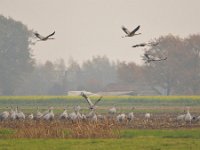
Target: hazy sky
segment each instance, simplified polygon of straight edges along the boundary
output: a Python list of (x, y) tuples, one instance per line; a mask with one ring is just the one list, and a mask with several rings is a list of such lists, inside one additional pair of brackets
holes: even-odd
[[(32, 29), (40, 33), (46, 35), (56, 30), (55, 40), (37, 43), (33, 48), (33, 53), (38, 62), (43, 62), (47, 60), (55, 61), (56, 60), (62, 58), (67, 62), (72, 57), (79, 62), (89, 59), (93, 56), (102, 55), (107, 55), (112, 60), (134, 61), (137, 63), (141, 63), (142, 49), (133, 49), (131, 46), (138, 43), (148, 41), (161, 35), (166, 35), (170, 33), (184, 37), (196, 33), (200, 33), (200, 0), (0, 0), (0, 14), (11, 17), (16, 20), (20, 21)], [(141, 25), (140, 31), (142, 35), (130, 38), (121, 38), (124, 34), (121, 28), (122, 24), (131, 30), (134, 29), (137, 25)]]

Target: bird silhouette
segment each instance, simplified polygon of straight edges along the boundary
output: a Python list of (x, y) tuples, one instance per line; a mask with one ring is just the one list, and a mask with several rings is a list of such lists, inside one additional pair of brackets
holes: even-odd
[(134, 30), (130, 32), (127, 28), (123, 26), (121, 27), (122, 29), (126, 34), (124, 37), (130, 37), (141, 34), (142, 33), (135, 33), (140, 29), (140, 25), (138, 26), (137, 26)]
[(150, 42), (146, 43), (142, 43), (131, 46), (134, 48), (139, 47), (152, 46), (153, 47), (158, 45), (160, 43), (156, 42)]
[(55, 30), (54, 32), (46, 36), (43, 36), (36, 32), (36, 33), (33, 34), (40, 40), (38, 41), (45, 41), (51, 39), (55, 39), (50, 37), (53, 36), (55, 34)]
[(137, 44), (132, 46), (133, 48), (140, 47), (144, 47), (148, 44), (144, 43), (139, 43), (141, 44)]

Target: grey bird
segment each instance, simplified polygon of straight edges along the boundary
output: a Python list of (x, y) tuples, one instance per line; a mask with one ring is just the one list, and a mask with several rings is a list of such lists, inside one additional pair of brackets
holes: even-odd
[(1, 113), (0, 116), (0, 121), (2, 121), (8, 119), (8, 118), (10, 114), (8, 111), (5, 111)]
[(55, 30), (54, 32), (46, 36), (43, 36), (36, 32), (36, 33), (33, 34), (40, 40), (38, 41), (45, 41), (50, 39), (54, 39), (55, 38), (50, 38), (55, 34)]
[(89, 109), (95, 109), (95, 107), (97, 104), (102, 98), (102, 96), (93, 104), (88, 96), (82, 92), (81, 95), (83, 97), (86, 99), (89, 105)]
[(123, 26), (121, 27), (122, 29), (126, 34), (124, 37), (130, 37), (141, 34), (142, 33), (135, 33), (140, 29), (140, 25), (138, 26), (137, 26), (134, 30), (130, 32), (127, 28)]
[(153, 47), (158, 45), (160, 43), (156, 42), (151, 42), (147, 43), (142, 43), (131, 46), (134, 48), (139, 47), (152, 46)]
[(141, 44), (137, 44), (132, 46), (133, 48), (140, 47), (144, 47), (148, 44), (144, 43), (139, 43)]
[(163, 58), (157, 58), (149, 54), (145, 53), (144, 55), (146, 59), (144, 59), (146, 64), (147, 63), (148, 63), (152, 61), (160, 61), (167, 60), (167, 57)]

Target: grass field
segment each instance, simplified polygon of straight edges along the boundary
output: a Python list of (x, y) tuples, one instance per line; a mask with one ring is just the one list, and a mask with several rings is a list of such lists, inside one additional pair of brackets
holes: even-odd
[(38, 149), (43, 150), (49, 149), (54, 150), (60, 149), (77, 150), (81, 149), (82, 150), (99, 150), (97, 149), (104, 150), (112, 149), (119, 150), (121, 149), (126, 150), (138, 149), (153, 150), (167, 150), (171, 149), (175, 150), (179, 149), (183, 150), (187, 150), (192, 149), (196, 150), (200, 149), (200, 129), (189, 129), (185, 130), (169, 130), (171, 131), (165, 130), (136, 130), (124, 131), (121, 133), (123, 137), (116, 139), (0, 139), (0, 149), (5, 150), (14, 150), (12, 149), (21, 150), (34, 150)]
[[(161, 106), (165, 107), (170, 106), (168, 107), (175, 106), (200, 106), (200, 96), (104, 96), (100, 103), (97, 105), (100, 107), (107, 107), (115, 105), (115, 106), (124, 107), (134, 106), (151, 107)], [(10, 106), (14, 106), (18, 105), (25, 108), (36, 108), (36, 106), (40, 106), (40, 108), (45, 108), (49, 106), (61, 107), (66, 106), (70, 106), (79, 105), (83, 107), (88, 107), (88, 106), (85, 100), (80, 96), (0, 96), (0, 108), (4, 108)], [(95, 100), (99, 98), (94, 96), (90, 100)]]
[(198, 139), (185, 139), (179, 138), (175, 139), (175, 140), (170, 138), (162, 139), (154, 137), (150, 137), (146, 138), (124, 139), (93, 139), (95, 140), (89, 139), (76, 140), (72, 139), (68, 140), (46, 139), (37, 139), (31, 140), (23, 139), (1, 140), (0, 141), (0, 149), (3, 150), (50, 150), (48, 149), (55, 150), (65, 150), (63, 149), (72, 150), (111, 150), (109, 149), (118, 150), (131, 150), (135, 149), (140, 150), (190, 150), (198, 150), (200, 147), (200, 140)]

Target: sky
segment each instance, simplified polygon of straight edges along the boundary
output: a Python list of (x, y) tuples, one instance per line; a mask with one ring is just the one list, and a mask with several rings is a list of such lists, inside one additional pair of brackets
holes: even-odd
[[(47, 35), (55, 30), (55, 40), (52, 40), (44, 42), (39, 42), (32, 47), (34, 57), (38, 63), (43, 63), (48, 60), (53, 61), (53, 62), (62, 58), (66, 63), (72, 58), (79, 63), (90, 59), (94, 56), (106, 56), (113, 61), (119, 60), (129, 62), (135, 61), (138, 64), (142, 64), (141, 56), (144, 52), (142, 48), (135, 49), (131, 47), (132, 45), (144, 42), (170, 34), (177, 35), (184, 38), (192, 34), (200, 34), (200, 0), (0, 0), (0, 14), (4, 16), (13, 18), (15, 20), (20, 21), (31, 29), (40, 33), (40, 34)], [(123, 25), (131, 30), (139, 25), (141, 26), (140, 31), (143, 34), (130, 38), (122, 38), (125, 34), (121, 29), (122, 24)]]

